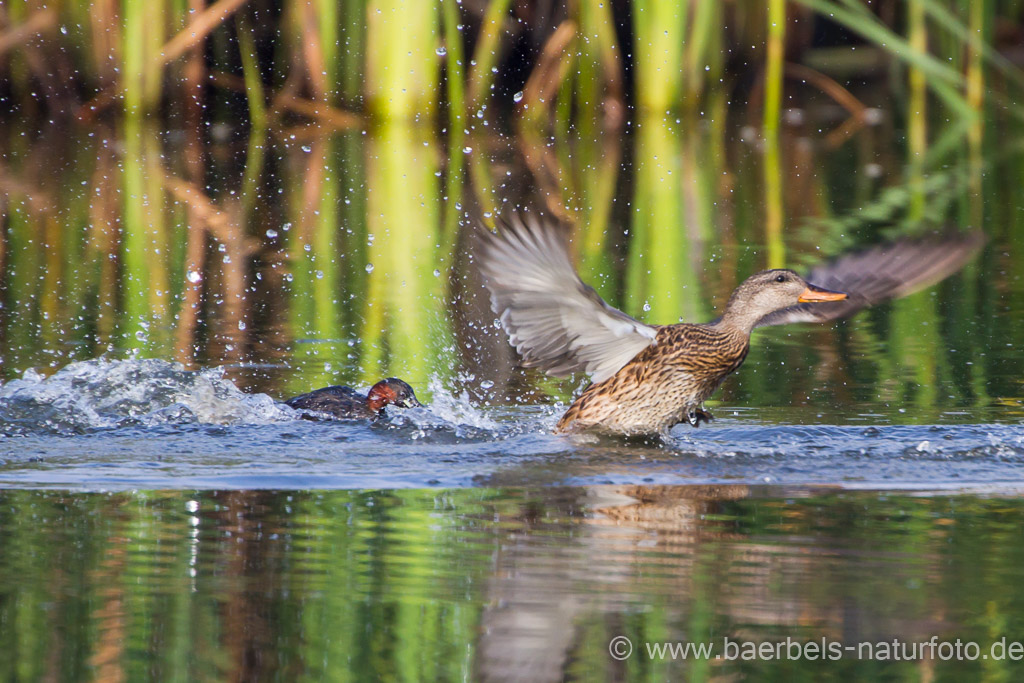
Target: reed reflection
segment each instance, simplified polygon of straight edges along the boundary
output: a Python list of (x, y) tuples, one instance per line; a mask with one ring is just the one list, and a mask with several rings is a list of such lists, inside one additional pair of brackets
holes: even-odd
[[(823, 662), (658, 661), (637, 657), (623, 664), (608, 657), (609, 639), (627, 635), (637, 647), (646, 641), (712, 642), (826, 638), (847, 642), (961, 637), (986, 644), (1013, 633), (1020, 609), (1012, 588), (1021, 578), (1021, 549), (1011, 541), (1024, 512), (1015, 499), (914, 497), (808, 489), (775, 490), (721, 485), (688, 487), (624, 486), (458, 490), (68, 494), (32, 491), (6, 491), (0, 509), (0, 532), (5, 550), (0, 573), (11, 599), (0, 600), (0, 642), (9, 644), (3, 670), (36, 677), (50, 671), (68, 677), (99, 674), (128, 679), (143, 675), (254, 679), (283, 671), (298, 679), (393, 677), (439, 680), (601, 680), (715, 671), (724, 676), (761, 671), (819, 672)], [(943, 676), (978, 673), (980, 662), (926, 662)], [(851, 675), (867, 673), (877, 662), (852, 660), (828, 663)], [(887, 665), (913, 676), (918, 662), (891, 662)], [(985, 670), (1005, 675), (1008, 662), (987, 662)]]

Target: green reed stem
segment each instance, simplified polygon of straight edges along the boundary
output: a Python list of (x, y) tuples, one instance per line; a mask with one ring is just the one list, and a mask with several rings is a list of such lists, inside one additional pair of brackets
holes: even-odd
[(982, 185), (984, 124), (985, 120), (983, 113), (985, 91), (983, 53), (979, 46), (988, 46), (985, 40), (986, 30), (986, 17), (991, 0), (973, 0), (968, 6), (968, 18), (971, 36), (978, 39), (971, 42), (968, 52), (966, 97), (969, 106), (979, 114), (972, 123), (968, 132), (969, 191), (968, 196), (970, 225), (981, 226), (984, 215), (983, 189)]
[(655, 0), (638, 0), (634, 5), (634, 68), (636, 83), (635, 89), (637, 102), (641, 112), (657, 112), (662, 114), (678, 106), (682, 87), (683, 71), (683, 48), (686, 42), (686, 22), (685, 5)]
[(685, 208), (680, 190), (681, 174), (681, 137), (679, 131), (661, 117), (652, 115), (639, 122), (635, 155), (636, 180), (627, 271), (628, 304), (631, 313), (641, 318), (659, 321), (675, 322), (681, 319), (692, 321), (700, 318), (702, 297), (692, 258), (692, 246), (687, 234)]
[(256, 57), (256, 50), (252, 34), (247, 22), (242, 21), (240, 15), (236, 22), (236, 30), (247, 98), (250, 127), (254, 129), (265, 129), (267, 125), (267, 109), (262, 79)]
[[(925, 195), (923, 188), (923, 161), (928, 148), (927, 131), (927, 81), (924, 71), (912, 63), (908, 73), (909, 95), (906, 118), (907, 122), (909, 187), (911, 198), (907, 219), (912, 222), (920, 219), (924, 213)], [(908, 21), (909, 43), (912, 49), (919, 54), (926, 54), (928, 47), (928, 36), (924, 8), (922, 0), (908, 0)]]
[(366, 0), (347, 0), (340, 4), (342, 16), (342, 38), (344, 48), (340, 52), (340, 69), (339, 80), (341, 93), (346, 103), (351, 104), (355, 102), (361, 97), (364, 87), (365, 69), (366, 23), (367, 11)]
[(442, 260), (440, 266), (441, 272), (447, 274), (450, 267), (450, 257), (454, 252), (454, 244), (457, 236), (460, 212), (465, 171), (465, 155), (463, 151), (466, 139), (465, 105), (464, 54), (459, 9), (456, 0), (442, 0), (442, 15), (446, 50), (445, 71), (448, 113), (448, 163), (445, 181), (445, 199), (442, 250), (440, 256)]
[(374, 338), (378, 330), (366, 329), (371, 324), (385, 324), (380, 329), (387, 329), (387, 356), (383, 356), (380, 349), (365, 349), (364, 353), (374, 353), (377, 367), (408, 378), (415, 385), (422, 387), (433, 369), (431, 361), (436, 356), (440, 327), (435, 305), (441, 300), (441, 278), (435, 275), (440, 222), (439, 195), (436, 176), (437, 156), (426, 127), (392, 123), (378, 127), (371, 138), (367, 177), (368, 199), (369, 260), (373, 267), (368, 275), (367, 325), (360, 336), (365, 340)]
[(721, 51), (721, 41), (722, 29), (720, 0), (696, 0), (693, 5), (692, 27), (687, 37), (685, 62), (687, 67), (686, 90), (687, 98), (695, 102), (703, 91), (712, 69), (706, 69)]
[(779, 132), (783, 87), (783, 77), (786, 10), (785, 0), (770, 0), (768, 7), (767, 46), (767, 56), (765, 80), (765, 97), (763, 113), (764, 158), (763, 173), (765, 192), (765, 230), (769, 268), (782, 268), (785, 261), (785, 249), (782, 236), (783, 226), (782, 166), (779, 145)]
[(248, 104), (250, 129), (245, 169), (241, 188), (241, 199), (243, 206), (242, 217), (248, 217), (258, 197), (259, 182), (263, 167), (267, 137), (267, 109), (262, 79), (257, 62), (255, 45), (247, 23), (238, 18), (236, 24), (240, 55)]
[(343, 7), (344, 3), (340, 3), (335, 0), (311, 0), (314, 4), (318, 26), (318, 36), (329, 94), (328, 101), (335, 101), (338, 88), (339, 72), (341, 65), (341, 53), (343, 52), (341, 15), (344, 11)]
[(485, 12), (469, 71), (469, 112), (476, 112), (484, 105), (494, 81), (494, 74), (492, 70), (497, 62), (500, 48), (500, 39), (511, 0), (491, 0)]
[(434, 2), (405, 3), (400, 0), (373, 0), (367, 10), (367, 40), (365, 78), (368, 111), (376, 120), (431, 121), (438, 104), (438, 61), (436, 57), (439, 11)]
[(121, 90), (124, 97), (124, 107), (129, 112), (152, 111), (159, 104), (163, 66), (160, 54), (166, 34), (166, 25), (168, 10), (166, 0), (148, 0), (144, 2), (125, 2), (122, 6), (122, 38), (121, 42), (122, 72)]
[(943, 4), (934, 0), (924, 0), (924, 7), (928, 15), (936, 24), (949, 32), (973, 51), (977, 53), (981, 60), (988, 63), (1002, 75), (1020, 87), (1024, 87), (1024, 71), (1000, 53), (988, 40), (986, 36), (996, 0), (969, 1), (962, 3), (967, 6), (968, 16), (968, 25), (964, 24)]

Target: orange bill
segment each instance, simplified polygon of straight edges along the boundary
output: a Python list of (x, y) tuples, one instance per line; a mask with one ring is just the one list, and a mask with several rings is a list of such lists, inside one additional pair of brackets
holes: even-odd
[(829, 290), (809, 284), (799, 297), (798, 301), (802, 303), (839, 301), (849, 298), (846, 293)]

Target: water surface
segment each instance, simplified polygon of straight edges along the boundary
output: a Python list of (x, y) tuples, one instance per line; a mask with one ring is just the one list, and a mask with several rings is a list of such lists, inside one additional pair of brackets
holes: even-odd
[[(871, 114), (855, 121), (806, 80), (787, 81), (784, 124), (771, 146), (761, 135), (759, 98), (714, 65), (696, 105), (676, 115), (623, 103), (622, 116), (610, 123), (590, 107), (558, 106), (551, 119), (520, 120), (511, 101), (470, 117), (453, 133), (427, 121), (259, 129), (224, 109), (193, 121), (104, 116), (70, 128), (18, 118), (0, 125), (0, 647), (0, 677), (7, 679), (595, 680), (709, 678), (1013, 680), (1021, 663), (1007, 659), (727, 659), (646, 657), (650, 643), (746, 643), (970, 641), (988, 655), (995, 643), (1024, 641), (1022, 506), (1024, 483), (1024, 236), (1020, 123), (991, 102), (965, 127), (961, 112), (917, 107), (880, 79), (834, 75)], [(513, 209), (543, 211), (563, 223), (582, 277), (613, 305), (649, 323), (714, 319), (738, 281), (772, 263), (801, 268), (845, 251), (938, 228), (985, 231), (986, 247), (961, 273), (919, 293), (834, 324), (759, 331), (747, 361), (710, 402), (716, 422), (651, 441), (567, 438), (550, 431), (585, 379), (556, 380), (523, 370), (496, 324), (473, 261), (472, 231)], [(327, 384), (368, 385), (387, 375), (407, 379), (428, 407), (394, 411), (375, 423), (307, 422), (279, 401)], [(608, 647), (628, 637), (630, 657)], [(783, 230), (769, 235), (769, 210)]]
[[(825, 671), (836, 677), (951, 680), (1018, 677), (1021, 662), (1002, 659), (901, 661), (846, 657), (831, 661), (726, 659), (725, 644), (825, 640), (844, 644), (956, 640), (975, 642), (986, 656), (1001, 639), (1024, 640), (1024, 609), (1018, 588), (1024, 577), (1024, 551), (1018, 539), (1024, 511), (1020, 498), (983, 495), (932, 496), (733, 484), (697, 486), (587, 486), (382, 490), (67, 492), (9, 490), (0, 495), (0, 633), (3, 677), (342, 680), (605, 680), (748, 675), (816, 679)], [(678, 660), (646, 656), (645, 642), (712, 642), (721, 658)], [(609, 656), (609, 641), (628, 637), (637, 649), (622, 661)]]
[(848, 488), (1015, 490), (1024, 483), (1024, 426), (1000, 409), (947, 411), (933, 424), (902, 424), (906, 411), (818, 411), (811, 408), (724, 408), (712, 425), (696, 429), (680, 424), (665, 438), (628, 440), (551, 434), (564, 405), (492, 406), (477, 404), (466, 393), (455, 394), (435, 384), (431, 406), (406, 410), (393, 408), (379, 421), (311, 421), (267, 395), (244, 393), (218, 371), (188, 371), (175, 364), (157, 360), (78, 362), (45, 379), (35, 374), (0, 386), (0, 420), (8, 434), (0, 440), (0, 485), (11, 487), (57, 486), (70, 489), (207, 488), (401, 488), (483, 486), (625, 484), (825, 484)]

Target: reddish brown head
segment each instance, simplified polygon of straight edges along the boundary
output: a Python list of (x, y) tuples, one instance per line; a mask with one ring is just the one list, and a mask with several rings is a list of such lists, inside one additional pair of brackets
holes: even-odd
[(392, 404), (402, 407), (419, 407), (423, 405), (416, 399), (412, 386), (397, 378), (387, 378), (376, 383), (370, 390), (367, 398), (370, 409), (376, 412), (382, 411), (385, 406)]

